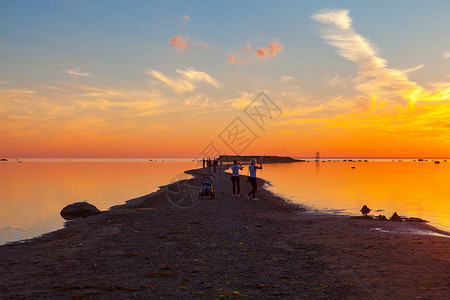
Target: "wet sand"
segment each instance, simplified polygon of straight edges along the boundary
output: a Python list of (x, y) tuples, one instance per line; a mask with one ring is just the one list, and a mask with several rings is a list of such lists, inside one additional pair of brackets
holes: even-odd
[(351, 298), (383, 299), (387, 298), (404, 299), (420, 298), (433, 299), (446, 299), (450, 293), (450, 238), (412, 233), (428, 229), (422, 224), (362, 220), (341, 216), (311, 214), (262, 188), (263, 181), (259, 180), (258, 201), (247, 200), (244, 195), (251, 187), (241, 175), (241, 197), (231, 197), (231, 182), (228, 173), (218, 175), (214, 186), (217, 199), (197, 199), (201, 170), (194, 170), (189, 172), (197, 177), (164, 187), (152, 194), (135, 199), (100, 215), (68, 222), (65, 228), (25, 243), (0, 246), (0, 298), (104, 299), (145, 298), (185, 299), (206, 298), (275, 298), (302, 299), (319, 298), (328, 299)]

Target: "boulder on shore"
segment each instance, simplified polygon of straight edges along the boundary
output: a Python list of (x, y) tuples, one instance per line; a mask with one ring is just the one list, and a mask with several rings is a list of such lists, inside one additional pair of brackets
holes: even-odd
[(64, 219), (69, 220), (75, 219), (77, 218), (100, 214), (102, 212), (93, 205), (86, 202), (77, 202), (72, 204), (68, 205), (61, 210), (60, 214)]
[(364, 216), (368, 216), (366, 215), (372, 210), (366, 206), (368, 205), (364, 205), (360, 211), (361, 211)]

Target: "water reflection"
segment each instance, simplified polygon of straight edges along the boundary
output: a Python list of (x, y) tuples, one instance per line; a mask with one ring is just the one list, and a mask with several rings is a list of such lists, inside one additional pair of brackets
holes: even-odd
[(389, 216), (396, 210), (401, 216), (419, 217), (430, 221), (432, 225), (450, 231), (450, 163), (435, 164), (432, 160), (426, 162), (402, 161), (397, 161), (345, 162), (303, 162), (287, 164), (266, 164), (261, 172), (261, 176), (268, 179), (274, 185), (270, 189), (276, 192), (287, 196), (296, 202), (312, 206), (317, 209), (324, 210), (342, 210), (346, 213), (359, 215), (361, 207), (365, 204), (372, 209), (374, 214), (384, 214)]
[(114, 205), (123, 204), (126, 200), (147, 194), (157, 190), (159, 186), (167, 184), (174, 175), (182, 173), (184, 170), (192, 168), (198, 164), (191, 161), (113, 162), (30, 162), (24, 161), (23, 163), (11, 162), (0, 162), (0, 244), (11, 241), (34, 237), (43, 233), (62, 228), (64, 220), (59, 215), (61, 209), (68, 204), (80, 201), (87, 201), (96, 206), (101, 210), (105, 210)]

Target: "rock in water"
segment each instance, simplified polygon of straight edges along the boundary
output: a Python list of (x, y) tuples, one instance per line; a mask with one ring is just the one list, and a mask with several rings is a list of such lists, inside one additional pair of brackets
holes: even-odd
[(102, 212), (93, 205), (86, 202), (77, 202), (72, 204), (71, 204), (63, 208), (60, 213), (63, 218), (67, 220), (75, 219), (77, 218), (100, 214)]
[(368, 216), (366, 215), (372, 210), (368, 208), (367, 205), (364, 205), (360, 211), (361, 211), (364, 216)]
[(394, 213), (390, 219), (390, 221), (403, 221), (401, 217), (395, 212)]

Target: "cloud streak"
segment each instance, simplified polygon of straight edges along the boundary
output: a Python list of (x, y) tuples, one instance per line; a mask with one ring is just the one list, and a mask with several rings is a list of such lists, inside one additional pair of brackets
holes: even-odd
[(175, 71), (182, 76), (175, 78), (171, 78), (155, 70), (150, 71), (149, 74), (165, 84), (177, 92), (181, 93), (193, 91), (196, 87), (195, 83), (201, 82), (205, 82), (210, 84), (216, 87), (216, 88), (220, 88), (220, 86), (216, 80), (208, 74), (204, 72), (197, 70), (193, 68), (188, 68), (184, 70), (178, 69)]
[(366, 38), (355, 32), (352, 26), (353, 22), (349, 15), (349, 10), (323, 10), (311, 16), (315, 20), (323, 24), (327, 25), (322, 32), (322, 36), (328, 43), (336, 48), (339, 55), (357, 64), (359, 68), (359, 74), (354, 80), (356, 89), (366, 92), (369, 95), (375, 94), (380, 98), (395, 103), (407, 104), (412, 108), (418, 100), (425, 100), (431, 96), (420, 86), (408, 78), (407, 73), (420, 69), (422, 65), (418, 67), (403, 71), (391, 68), (388, 68), (386, 60), (380, 57), (375, 46), (370, 43)]
[(157, 127), (162, 130), (165, 125), (149, 122), (148, 116), (163, 112), (168, 109), (166, 100), (162, 99), (158, 91), (154, 90), (147, 91), (112, 88), (102, 88), (85, 85), (81, 85), (62, 83), (53, 88), (49, 87), (50, 93), (45, 90), (38, 91), (27, 89), (0, 89), (0, 98), (4, 100), (0, 104), (0, 136), (11, 141), (34, 143), (37, 139), (43, 142), (51, 140), (58, 142), (69, 139), (79, 140), (87, 137), (102, 138), (133, 135), (137, 132), (141, 132)]
[(89, 72), (83, 72), (78, 68), (73, 68), (75, 69), (71, 69), (63, 71), (63, 73), (73, 76), (75, 78), (82, 77), (89, 78), (94, 76)]
[(310, 16), (324, 26), (321, 35), (328, 44), (332, 45), (340, 56), (356, 64), (359, 72), (355, 78), (344, 77), (337, 75), (330, 79), (328, 84), (333, 87), (351, 87), (359, 94), (340, 95), (332, 99), (305, 99), (298, 101), (286, 99), (285, 103), (289, 103), (293, 107), (286, 108), (288, 118), (284, 123), (302, 126), (310, 126), (314, 129), (327, 130), (351, 131), (352, 135), (359, 135), (366, 137), (369, 132), (371, 137), (378, 136), (381, 142), (388, 136), (397, 139), (410, 140), (414, 144), (427, 139), (433, 139), (441, 144), (450, 138), (450, 123), (447, 119), (450, 112), (450, 83), (441, 82), (429, 84), (426, 89), (408, 78), (409, 74), (424, 68), (423, 64), (404, 70), (400, 70), (388, 67), (387, 61), (380, 56), (376, 46), (363, 36), (357, 33), (353, 27), (353, 20), (349, 17), (349, 10), (323, 10)]

